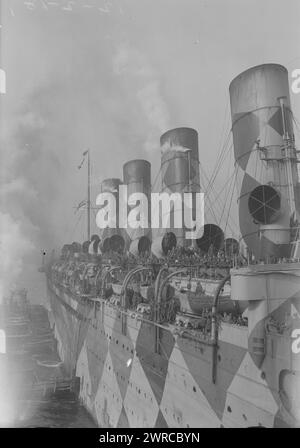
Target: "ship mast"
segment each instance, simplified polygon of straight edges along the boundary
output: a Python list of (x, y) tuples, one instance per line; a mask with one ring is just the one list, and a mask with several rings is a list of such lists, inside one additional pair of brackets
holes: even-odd
[(296, 215), (296, 205), (294, 189), (294, 182), (293, 178), (292, 165), (296, 160), (295, 153), (295, 149), (293, 145), (293, 142), (291, 138), (288, 133), (286, 123), (286, 113), (284, 101), (284, 96), (279, 98), (282, 117), (283, 132), (284, 152), (284, 159), (283, 159), (286, 163), (286, 167), (288, 186), (289, 201), (292, 215)]
[(281, 111), (283, 128), (283, 140), (284, 160), (286, 164), (286, 168), (288, 187), (288, 193), (291, 212), (293, 219), (296, 224), (296, 228), (292, 230), (294, 234), (292, 240), (293, 249), (291, 254), (291, 258), (295, 258), (298, 255), (299, 258), (299, 250), (300, 246), (298, 217), (296, 203), (295, 193), (294, 189), (293, 168), (293, 164), (299, 163), (297, 157), (297, 152), (294, 143), (294, 137), (289, 135), (287, 128), (286, 119), (286, 107), (284, 101), (286, 97), (280, 97), (279, 99)]
[[(193, 193), (192, 185), (191, 172), (191, 155), (192, 149), (188, 148), (186, 151), (187, 155), (188, 171), (188, 191), (189, 193)], [(195, 248), (197, 247), (196, 243), (196, 239), (192, 239), (191, 243), (191, 247)], [(192, 205), (193, 203), (194, 198), (192, 196)], [(196, 207), (196, 202), (197, 200), (195, 197), (195, 205)], [(193, 215), (191, 218), (193, 219)]]
[(91, 177), (90, 158), (90, 152), (88, 148), (87, 153), (88, 160), (87, 167), (88, 172), (87, 187), (87, 238), (89, 242), (90, 240), (90, 219), (91, 205), (90, 198), (91, 188), (90, 181)]

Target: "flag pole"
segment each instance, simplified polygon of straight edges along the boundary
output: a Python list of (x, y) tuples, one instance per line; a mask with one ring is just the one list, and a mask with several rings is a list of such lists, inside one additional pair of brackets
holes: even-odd
[(90, 208), (91, 210), (90, 203), (90, 192), (91, 188), (90, 183), (90, 155), (89, 148), (87, 152), (88, 158), (88, 187), (87, 210), (87, 236), (89, 241), (90, 239)]

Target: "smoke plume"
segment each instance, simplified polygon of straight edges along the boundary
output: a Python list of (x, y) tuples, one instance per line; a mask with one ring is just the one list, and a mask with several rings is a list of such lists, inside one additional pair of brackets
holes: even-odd
[[(1, 134), (1, 157), (3, 164), (0, 179), (1, 196), (0, 209), (3, 219), (0, 237), (1, 276), (0, 280), (2, 294), (6, 295), (14, 285), (28, 288), (32, 299), (32, 290), (36, 288), (35, 301), (42, 301), (45, 293), (35, 286), (46, 282), (43, 276), (38, 271), (44, 249), (49, 255), (53, 248), (60, 250), (63, 244), (86, 240), (86, 226), (79, 225), (77, 219), (84, 210), (74, 215), (75, 207), (86, 197), (86, 167), (77, 169), (85, 149), (90, 148), (92, 164), (92, 206), (99, 191), (98, 186), (104, 177), (122, 177), (122, 164), (131, 158), (146, 157), (152, 162), (157, 160), (160, 134), (168, 129), (170, 118), (163, 92), (162, 81), (145, 54), (130, 44), (124, 44), (124, 32), (117, 33), (111, 41), (102, 38), (108, 31), (109, 21), (99, 26), (99, 18), (92, 15), (86, 15), (84, 26), (80, 14), (68, 16), (61, 14), (51, 18), (41, 11), (40, 21), (19, 21), (19, 28), (12, 28), (9, 40), (19, 42), (24, 39), (24, 54), (11, 53), (6, 72), (8, 82), (5, 96)], [(97, 232), (96, 222), (92, 219), (92, 233)], [(85, 220), (83, 213), (81, 223)]]

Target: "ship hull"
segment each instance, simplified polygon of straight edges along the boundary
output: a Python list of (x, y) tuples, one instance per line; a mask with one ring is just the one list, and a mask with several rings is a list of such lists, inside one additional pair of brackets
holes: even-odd
[[(135, 313), (126, 313), (102, 300), (92, 300), (72, 294), (66, 289), (48, 280), (48, 293), (51, 306), (51, 319), (54, 326), (60, 355), (70, 372), (80, 378), (80, 399), (100, 427), (140, 427), (157, 428), (170, 427), (179, 428), (220, 427), (285, 426), (280, 411), (281, 406), (276, 381), (267, 382), (261, 374), (262, 370), (268, 371), (273, 361), (267, 356), (261, 366), (257, 366), (248, 351), (248, 328), (223, 324), (220, 330), (217, 348), (206, 336), (191, 337), (183, 331), (179, 332), (171, 325), (163, 327), (143, 319)], [(157, 347), (157, 335), (159, 331), (159, 343)]]

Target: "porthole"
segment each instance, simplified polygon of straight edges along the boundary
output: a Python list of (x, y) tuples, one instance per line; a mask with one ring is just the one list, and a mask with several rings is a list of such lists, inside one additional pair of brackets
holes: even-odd
[(232, 410), (230, 406), (227, 406), (227, 410), (230, 414), (232, 411)]
[(197, 387), (193, 386), (193, 391), (196, 392), (196, 388)]

